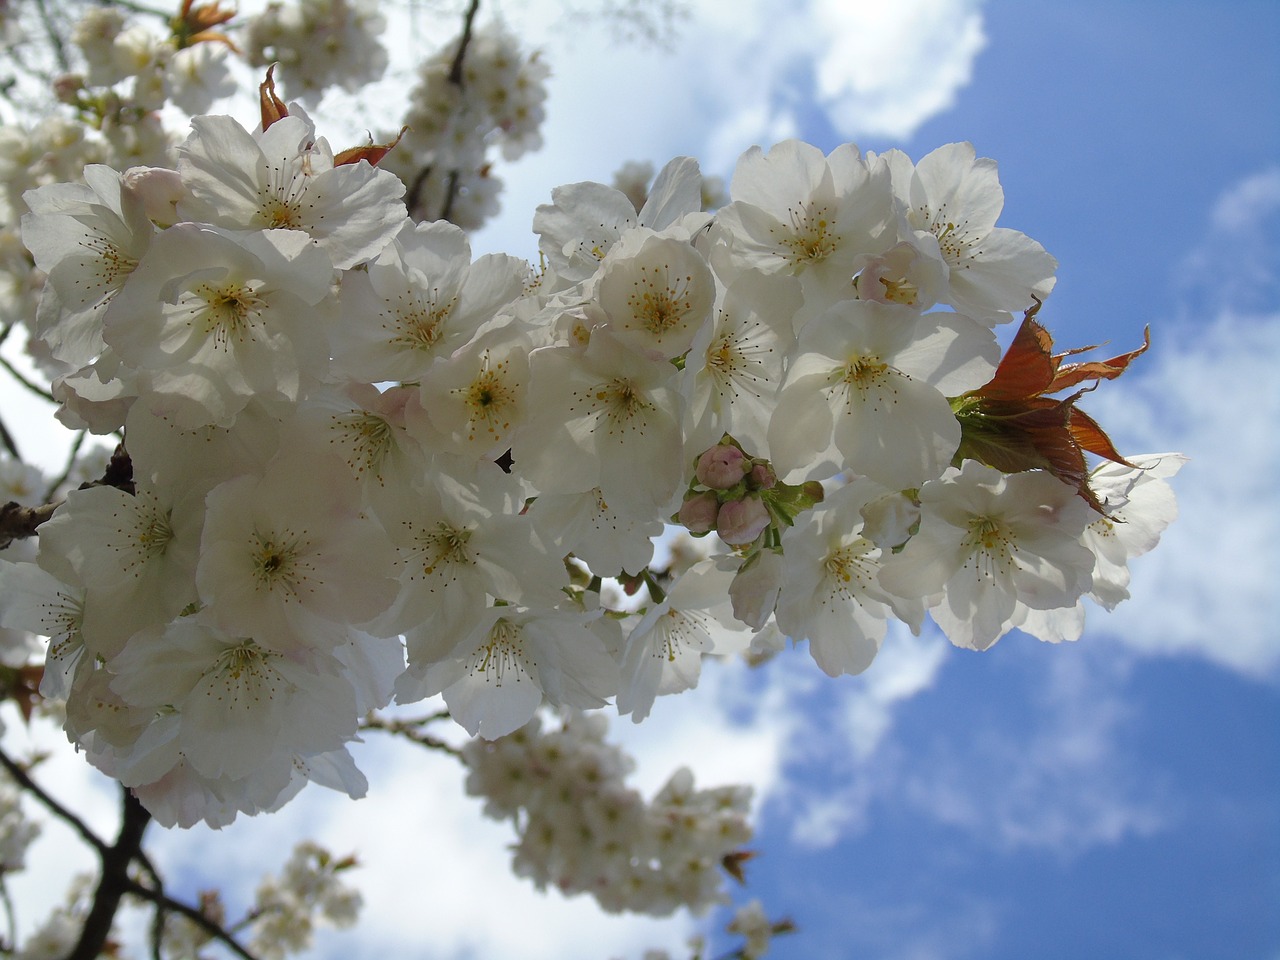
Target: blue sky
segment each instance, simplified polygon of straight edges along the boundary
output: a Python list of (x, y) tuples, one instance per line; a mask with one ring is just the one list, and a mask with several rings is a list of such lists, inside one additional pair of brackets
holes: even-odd
[[(545, 36), (554, 78), (544, 152), (499, 170), (509, 184), (503, 217), (476, 239), (475, 248), (532, 255), (531, 212), (559, 182), (608, 178), (623, 161), (692, 154), (726, 177), (736, 155), (751, 144), (796, 134), (829, 150), (849, 138), (874, 151), (899, 146), (914, 157), (962, 138), (998, 161), (1007, 199), (1002, 224), (1029, 233), (1060, 260), (1057, 288), (1040, 315), (1063, 347), (1110, 341), (1115, 353), (1136, 346), (1149, 323), (1154, 346), (1125, 376), (1084, 401), (1127, 453), (1183, 450), (1193, 459), (1174, 482), (1183, 513), (1154, 553), (1134, 562), (1133, 598), (1110, 616), (1092, 609), (1083, 639), (1057, 648), (1014, 633), (983, 655), (955, 650), (937, 635), (894, 635), (866, 676), (830, 681), (798, 650), (759, 671), (709, 669), (698, 691), (659, 702), (644, 726), (614, 725), (640, 757), (639, 781), (650, 793), (679, 762), (692, 764), (702, 785), (750, 779), (759, 795), (758, 859), (745, 892), (801, 926), (772, 956), (842, 960), (938, 960), (1109, 957), (1158, 960), (1277, 960), (1280, 956), (1280, 552), (1280, 504), (1272, 491), (1280, 456), (1274, 428), (1280, 403), (1280, 6), (1272, 2), (1047, 2), (924, 0), (894, 4), (704, 0), (670, 52), (616, 47), (587, 28), (567, 39), (529, 13), (528, 35)], [(239, 822), (227, 831), (158, 835), (157, 857), (193, 887), (217, 880), (243, 898), (257, 882), (248, 872), (283, 861), (291, 836), (318, 835), (338, 853), (359, 850), (367, 907), (361, 932), (328, 937), (313, 956), (638, 958), (646, 944), (676, 947), (697, 922), (600, 918), (590, 903), (539, 895), (505, 875), (507, 828), (482, 821), (449, 763), (386, 743), (371, 743), (357, 759), (370, 774), (371, 798), (355, 804), (311, 790), (279, 816)], [(109, 796), (73, 759), (58, 772), (68, 789)], [(907, 79), (869, 92), (859, 69), (870, 62)], [(54, 855), (46, 852), (33, 883), (51, 889)], [(110, 808), (93, 814), (109, 830)]]
[[(931, 686), (898, 706), (891, 731), (867, 762), (842, 762), (838, 741), (788, 766), (788, 789), (764, 806), (759, 873), (768, 904), (795, 917), (804, 933), (778, 945), (777, 957), (890, 958), (1273, 958), (1280, 955), (1280, 715), (1275, 654), (1232, 669), (1186, 653), (1165, 656), (1157, 636), (1136, 652), (1101, 611), (1091, 611), (1087, 634), (1073, 647), (1052, 648), (1015, 633), (984, 655), (945, 650)], [(915, 157), (951, 139), (968, 139), (999, 162), (1007, 199), (1003, 223), (1032, 234), (1060, 259), (1059, 284), (1041, 314), (1063, 347), (1109, 340), (1121, 350), (1138, 344), (1144, 324), (1152, 324), (1154, 347), (1132, 371), (1144, 391), (1126, 383), (1106, 405), (1104, 424), (1118, 437), (1184, 449), (1195, 458), (1182, 477), (1191, 486), (1226, 470), (1205, 460), (1231, 456), (1235, 470), (1277, 465), (1276, 436), (1251, 431), (1250, 419), (1276, 410), (1277, 207), (1273, 184), (1255, 223), (1228, 231), (1225, 199), (1251, 179), (1280, 177), (1280, 7), (1261, 3), (990, 3), (980, 7), (987, 41), (955, 103), (897, 144)], [(1252, 540), (1255, 549), (1233, 553), (1183, 631), (1203, 634), (1203, 646), (1275, 646), (1277, 551), (1273, 540)], [(805, 798), (835, 791), (863, 807), (827, 844), (796, 844), (795, 822)], [(1248, 515), (1274, 535), (1276, 502), (1269, 489), (1254, 483), (1260, 502), (1183, 495), (1183, 519), (1210, 534), (1231, 532), (1185, 516), (1192, 506)], [(1267, 363), (1247, 389), (1228, 389), (1237, 405), (1206, 397), (1237, 372), (1233, 345), (1211, 341), (1242, 326)], [(860, 683), (820, 696), (812, 737), (822, 737)], [(801, 134), (830, 149), (841, 139), (832, 119), (816, 111), (804, 118)], [(1138, 576), (1133, 604), (1157, 607), (1176, 583)], [(1215, 429), (1189, 430), (1176, 414), (1202, 401), (1223, 416)], [(1170, 383), (1161, 365), (1196, 375), (1196, 355), (1209, 360), (1199, 382)], [(1261, 607), (1246, 629), (1253, 637), (1232, 632), (1242, 613), (1233, 605)], [(1219, 550), (1170, 536), (1159, 550)], [(863, 149), (896, 145), (878, 137), (863, 137)], [(1257, 591), (1248, 587), (1258, 566), (1268, 581)], [(1158, 397), (1154, 382), (1185, 393)]]

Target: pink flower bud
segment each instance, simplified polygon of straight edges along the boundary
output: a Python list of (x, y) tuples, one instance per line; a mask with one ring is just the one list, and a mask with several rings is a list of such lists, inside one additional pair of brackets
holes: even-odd
[(715, 494), (708, 490), (689, 497), (683, 502), (678, 515), (679, 521), (692, 533), (707, 533), (716, 527), (719, 505)]
[(748, 544), (755, 540), (770, 523), (769, 514), (761, 499), (752, 495), (741, 500), (727, 502), (721, 506), (716, 521), (716, 529), (722, 540), (731, 545)]
[(711, 447), (699, 457), (695, 471), (695, 475), (698, 481), (708, 487), (721, 490), (730, 489), (740, 482), (750, 468), (750, 464), (740, 449), (731, 445), (724, 444)]
[(776, 474), (770, 465), (758, 462), (750, 471), (751, 489), (772, 489), (777, 483)]

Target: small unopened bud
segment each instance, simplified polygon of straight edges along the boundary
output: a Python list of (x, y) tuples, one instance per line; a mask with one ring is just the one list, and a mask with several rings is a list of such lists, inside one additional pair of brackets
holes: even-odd
[(689, 497), (683, 502), (678, 515), (679, 521), (692, 533), (706, 533), (716, 528), (719, 505), (715, 494), (708, 490)]
[(753, 542), (770, 523), (770, 517), (762, 500), (755, 496), (749, 496), (741, 500), (727, 502), (721, 506), (716, 521), (716, 529), (722, 540), (731, 545), (743, 545)]
[(752, 489), (772, 489), (777, 483), (777, 475), (768, 463), (757, 463), (752, 468), (750, 474), (750, 485)]
[(737, 485), (750, 468), (750, 463), (739, 448), (727, 444), (720, 444), (710, 448), (699, 457), (695, 470), (695, 476), (699, 482), (712, 489), (727, 490)]
[(84, 89), (85, 83), (84, 77), (78, 74), (63, 74), (56, 77), (52, 84), (56, 99), (63, 104), (73, 105), (77, 103), (80, 91)]

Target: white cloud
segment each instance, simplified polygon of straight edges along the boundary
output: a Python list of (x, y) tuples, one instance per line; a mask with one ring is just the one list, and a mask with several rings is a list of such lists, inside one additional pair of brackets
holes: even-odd
[(1273, 311), (1280, 289), (1280, 272), (1276, 269), (1280, 250), (1280, 167), (1273, 166), (1243, 178), (1223, 191), (1210, 213), (1206, 236), (1178, 263), (1173, 285), (1183, 298), (1182, 319), (1189, 322), (1227, 313), (1262, 314)]
[(1226, 233), (1252, 232), (1271, 220), (1280, 205), (1280, 167), (1273, 167), (1242, 180), (1223, 194), (1211, 213), (1211, 223), (1215, 231)]
[(969, 83), (974, 61), (986, 44), (980, 0), (900, 0), (892, 5), (872, 0), (814, 0), (813, 17), (829, 42), (815, 60), (816, 92), (834, 127), (851, 139), (865, 134), (905, 139), (929, 119), (953, 105), (957, 92)]
[(1187, 453), (1191, 460), (1172, 481), (1181, 512), (1153, 552), (1132, 562), (1131, 598), (1109, 616), (1091, 613), (1091, 631), (1115, 634), (1145, 653), (1190, 653), (1254, 677), (1275, 677), (1280, 670), (1280, 595), (1275, 586), (1280, 570), (1280, 504), (1275, 495), (1275, 479), (1280, 470), (1280, 390), (1276, 390), (1275, 365), (1280, 356), (1280, 316), (1224, 316), (1198, 327), (1176, 327), (1176, 342), (1154, 352), (1147, 369), (1137, 367), (1087, 400), (1087, 406), (1125, 452), (1152, 452), (1171, 449)]
[(676, 155), (699, 157), (706, 172), (728, 176), (738, 156), (753, 144), (767, 145), (802, 133), (818, 117), (849, 140), (872, 135), (905, 139), (926, 121), (949, 107), (969, 79), (972, 63), (984, 44), (980, 0), (921, 0), (889, 4), (865, 0), (828, 0), (780, 5), (770, 0), (700, 0), (690, 5), (692, 17), (678, 25), (671, 49), (618, 45), (605, 23), (591, 21), (568, 30), (539, 3), (506, 14), (530, 43), (545, 46), (552, 69), (544, 150), (498, 170), (506, 182), (502, 214), (477, 237), (477, 250), (534, 255), (529, 227), (536, 204), (549, 202), (552, 187), (585, 179), (605, 181), (627, 160), (649, 160), (659, 167)]
[(1082, 404), (1108, 430), (1122, 452), (1182, 451), (1192, 459), (1172, 481), (1181, 513), (1152, 553), (1133, 562), (1132, 598), (1110, 615), (1093, 616), (1092, 631), (1114, 633), (1135, 649), (1152, 654), (1192, 654), (1253, 677), (1280, 679), (1280, 590), (1280, 502), (1273, 491), (1280, 468), (1280, 391), (1276, 385), (1276, 364), (1280, 357), (1280, 315), (1273, 304), (1280, 289), (1280, 233), (1275, 226), (1280, 203), (1280, 168), (1271, 167), (1227, 187), (1212, 210), (1205, 238), (1182, 263), (1184, 314), (1177, 323), (1155, 325), (1153, 349), (1116, 382), (1106, 384)]
[[(796, 762), (800, 780), (784, 785), (779, 801), (792, 819), (792, 839), (803, 845), (820, 849), (867, 828), (870, 804), (894, 784), (900, 759), (896, 748), (881, 749), (892, 744), (891, 735), (898, 713), (910, 700), (933, 687), (951, 648), (939, 632), (931, 630), (917, 639), (903, 625), (894, 623), (873, 665), (860, 676), (830, 680), (820, 675), (808, 661), (788, 664), (787, 669), (806, 674), (811, 684), (791, 700), (790, 710), (807, 715), (806, 734), (793, 742), (790, 755)], [(803, 782), (803, 769), (824, 770), (822, 790), (812, 790)], [(825, 710), (813, 693), (829, 692), (834, 698), (833, 708)], [(827, 688), (823, 691), (813, 689), (818, 684)]]
[(1002, 849), (1035, 849), (1070, 855), (1134, 835), (1150, 835), (1165, 827), (1178, 814), (1159, 778), (1136, 766), (1117, 744), (1117, 734), (1133, 716), (1123, 688), (1129, 671), (1124, 657), (1098, 645), (1055, 650), (1044, 676), (1032, 680), (1027, 717), (1014, 719), (1018, 706), (1002, 703), (999, 724), (977, 716), (957, 725), (925, 751), (917, 751), (911, 771), (900, 786), (902, 800), (925, 818), (971, 833)]

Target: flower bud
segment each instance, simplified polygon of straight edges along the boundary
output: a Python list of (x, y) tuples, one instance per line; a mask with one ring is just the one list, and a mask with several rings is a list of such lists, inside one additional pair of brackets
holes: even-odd
[(716, 527), (719, 506), (715, 494), (709, 491), (705, 491), (693, 495), (684, 500), (678, 515), (679, 521), (692, 533), (707, 533)]
[(84, 77), (78, 74), (61, 74), (54, 79), (53, 88), (56, 99), (61, 103), (75, 105), (78, 101), (80, 92), (84, 89), (85, 85)]
[(756, 463), (750, 470), (750, 485), (752, 489), (772, 489), (777, 483), (777, 475), (768, 463)]
[(710, 448), (699, 457), (695, 470), (695, 475), (698, 482), (713, 489), (726, 490), (738, 484), (750, 468), (750, 463), (739, 448), (727, 444), (720, 444)]
[(731, 545), (751, 544), (770, 523), (770, 517), (762, 500), (755, 496), (749, 496), (741, 500), (727, 502), (721, 506), (716, 519), (716, 528), (722, 540)]

